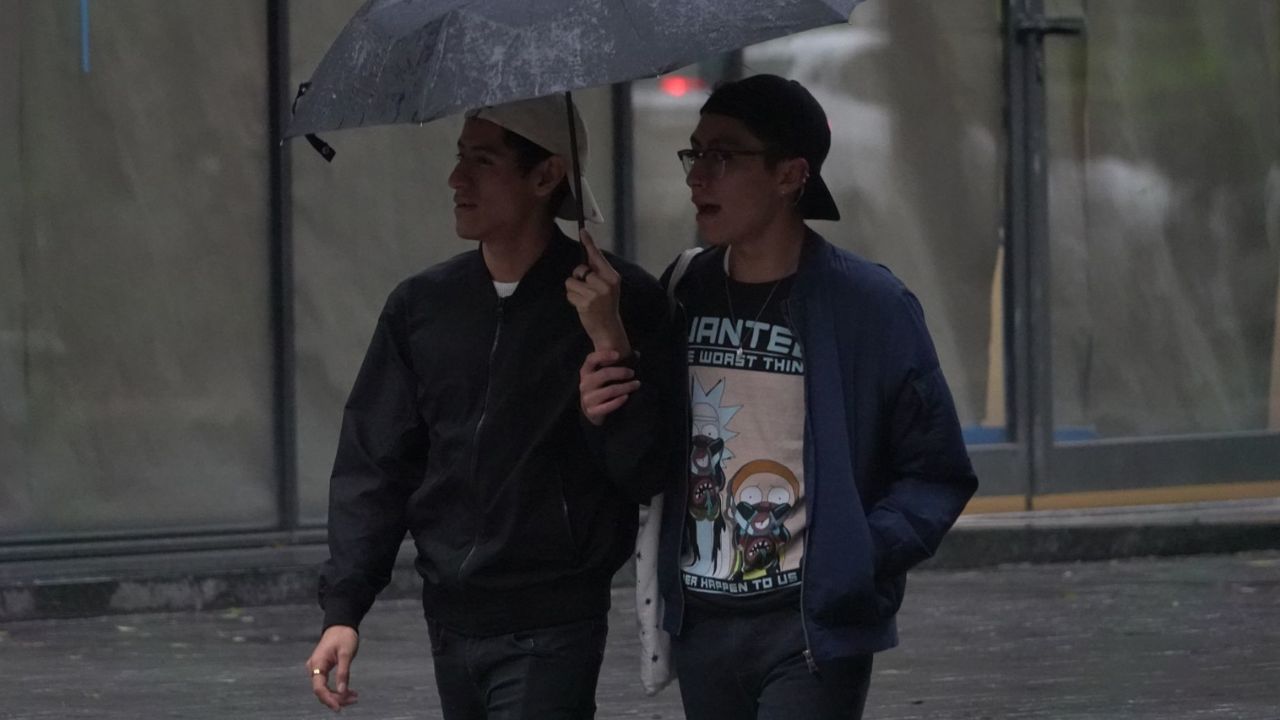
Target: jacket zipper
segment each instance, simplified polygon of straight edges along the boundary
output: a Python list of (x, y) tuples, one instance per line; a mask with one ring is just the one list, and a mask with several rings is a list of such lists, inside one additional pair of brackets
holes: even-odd
[(476, 550), (480, 541), (481, 518), (479, 495), (477, 490), (480, 434), (486, 420), (489, 397), (494, 373), (494, 364), (504, 318), (505, 299), (500, 297), (498, 301), (494, 335), (490, 350), (486, 382), (481, 412), (474, 431), (472, 444), (473, 454), (471, 492), (472, 504), (472, 513), (476, 523), (472, 545), (459, 567), (460, 576)]
[[(811, 406), (809, 395), (810, 377), (807, 354), (804, 350), (805, 346), (804, 339), (799, 329), (803, 327), (797, 316), (800, 304), (788, 298), (784, 305), (795, 336), (800, 341), (802, 354), (806, 361), (803, 386), (805, 399), (805, 421), (802, 430), (803, 435), (808, 435), (808, 422)], [(806, 579), (802, 569), (800, 596), (800, 619), (805, 648), (803, 654), (809, 672), (814, 675), (818, 674), (819, 669), (811, 648), (810, 634), (805, 615), (805, 601)], [(810, 558), (810, 542), (812, 534), (812, 521), (815, 515), (811, 510), (806, 513), (809, 519), (804, 538), (804, 557), (807, 562)], [(816, 491), (817, 485), (816, 478), (811, 478), (811, 467), (805, 467), (805, 478), (812, 490)], [(815, 491), (806, 497), (806, 506), (811, 509), (815, 507)], [(806, 449), (804, 453), (804, 462), (808, 464), (808, 456), (811, 451), (811, 443), (801, 443)]]
[[(683, 383), (681, 416), (685, 419), (683, 437), (684, 452), (681, 457), (680, 476), (684, 479), (679, 485), (680, 493), (679, 512), (674, 518), (682, 524), (688, 512), (688, 480), (692, 431), (692, 422), (690, 412), (690, 383), (688, 366), (683, 360), (688, 351), (688, 331), (689, 319), (687, 309), (683, 303), (676, 298), (673, 290), (672, 298), (676, 308), (677, 318), (680, 323), (681, 353), (681, 365), (685, 367)], [(682, 633), (686, 613), (685, 588), (682, 570), (678, 566), (676, 576), (680, 613), (675, 635)], [(677, 565), (681, 556), (683, 537), (677, 544)], [(659, 591), (661, 580), (661, 566), (659, 562)], [(662, 539), (660, 535), (659, 540), (659, 558)], [(660, 525), (660, 533), (664, 528)]]
[[(803, 654), (809, 673), (816, 675), (819, 669), (812, 652), (809, 630), (805, 615), (805, 592), (807, 584), (802, 570), (800, 593), (800, 619), (805, 648)], [(813, 513), (808, 512), (809, 524), (805, 529), (804, 546), (804, 558), (810, 559), (810, 543)], [(814, 507), (814, 497), (807, 497), (806, 501), (809, 508)], [(811, 484), (811, 488), (816, 490), (816, 479)], [(806, 479), (810, 475), (806, 470)], [(806, 409), (806, 417), (809, 410)]]

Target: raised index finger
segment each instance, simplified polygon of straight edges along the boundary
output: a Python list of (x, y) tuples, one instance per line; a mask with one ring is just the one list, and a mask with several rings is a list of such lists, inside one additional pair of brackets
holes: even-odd
[(613, 269), (611, 265), (595, 243), (593, 237), (587, 230), (583, 229), (579, 234), (580, 239), (586, 251), (588, 263), (593, 271), (599, 273), (613, 273)]
[(585, 229), (579, 230), (579, 237), (580, 241), (586, 250), (589, 256), (600, 256), (600, 252), (594, 241), (594, 239), (590, 232)]

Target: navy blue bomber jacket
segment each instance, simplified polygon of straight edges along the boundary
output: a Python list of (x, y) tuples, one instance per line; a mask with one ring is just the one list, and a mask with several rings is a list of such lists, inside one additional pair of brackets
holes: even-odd
[[(952, 400), (916, 297), (885, 268), (836, 247), (809, 230), (788, 309), (805, 357), (804, 485), (809, 511), (801, 600), (804, 630), (812, 662), (889, 649), (897, 644), (895, 616), (903, 598), (906, 571), (933, 554), (977, 487)], [(658, 564), (660, 591), (665, 602), (664, 629), (678, 635), (682, 624), (683, 602), (679, 563), (682, 520), (685, 509), (684, 473), (674, 474), (667, 489)], [(724, 249), (714, 249), (693, 258), (690, 273), (702, 263), (723, 263)]]

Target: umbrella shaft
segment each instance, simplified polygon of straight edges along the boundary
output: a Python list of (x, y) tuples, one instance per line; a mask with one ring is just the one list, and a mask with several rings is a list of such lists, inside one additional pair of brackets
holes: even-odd
[(583, 206), (580, 163), (574, 110), (571, 92), (566, 91), (565, 94), (571, 151), (572, 176), (574, 189), (573, 193), (577, 216), (578, 228), (580, 232), (585, 226)]

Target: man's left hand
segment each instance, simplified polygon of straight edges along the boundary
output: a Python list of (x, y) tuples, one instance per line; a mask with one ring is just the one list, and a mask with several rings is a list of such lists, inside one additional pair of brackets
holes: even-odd
[(594, 425), (599, 426), (603, 424), (606, 417), (624, 404), (632, 393), (639, 389), (640, 381), (636, 379), (634, 371), (628, 367), (615, 365), (619, 359), (618, 353), (614, 351), (595, 351), (587, 356), (580, 370), (580, 408), (585, 417)]

